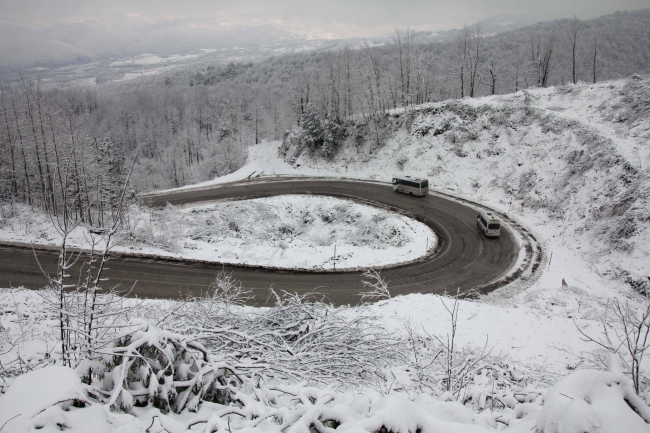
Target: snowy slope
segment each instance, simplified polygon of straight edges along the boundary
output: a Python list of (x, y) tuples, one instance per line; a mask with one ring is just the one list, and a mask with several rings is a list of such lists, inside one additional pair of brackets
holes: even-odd
[[(527, 395), (502, 392), (499, 410), (491, 410), (485, 399), (495, 383), (482, 373), (476, 377), (471, 392), (475, 397), (474, 414), (456, 402), (443, 402), (449, 395), (408, 394), (415, 373), (400, 365), (391, 369), (394, 392), (385, 397), (375, 390), (359, 396), (303, 386), (283, 388), (286, 392), (314, 396), (314, 403), (281, 403), (281, 413), (294, 421), (286, 431), (303, 432), (315, 430), (314, 423), (319, 420), (332, 432), (325, 420), (339, 419), (341, 431), (384, 431), (379, 428), (402, 433), (449, 431), (465, 432), (488, 431), (510, 424), (506, 431), (585, 432), (648, 431), (649, 409), (634, 396), (627, 379), (614, 369), (609, 373), (584, 370), (571, 374), (572, 370), (595, 366), (588, 361), (595, 345), (586, 341), (578, 328), (597, 339), (601, 334), (607, 303), (613, 298), (629, 301), (633, 308), (644, 303), (640, 293), (648, 289), (650, 219), (648, 167), (650, 163), (650, 81), (636, 77), (613, 82), (532, 90), (511, 95), (430, 104), (410, 111), (396, 110), (386, 119), (384, 143), (345, 144), (332, 160), (317, 159), (298, 148), (285, 145), (280, 156), (281, 143), (267, 143), (251, 147), (247, 164), (237, 173), (192, 187), (196, 188), (258, 176), (290, 175), (348, 177), (387, 181), (396, 173), (427, 175), (434, 189), (482, 203), (506, 213), (532, 231), (543, 244), (547, 257), (541, 277), (533, 282), (516, 282), (479, 300), (459, 302), (456, 342), (460, 348), (489, 348), (492, 358), (525, 377)], [(14, 291), (0, 297), (3, 313), (0, 323), (9, 338), (3, 347), (25, 334), (17, 344), (30, 365), (42, 365), (50, 360), (53, 322), (39, 319), (39, 299), (30, 292)], [(389, 332), (404, 333), (405, 326), (442, 339), (452, 331), (449, 298), (432, 295), (413, 294), (378, 302), (365, 310), (380, 317)], [(136, 412), (132, 431), (143, 431), (149, 424), (157, 430), (181, 431), (190, 414), (173, 417), (146, 408)], [(149, 303), (164, 312), (178, 308), (167, 300)], [(15, 348), (0, 357), (4, 365), (16, 365)], [(255, 430), (276, 431), (279, 426), (264, 422)], [(232, 428), (253, 431), (242, 419)], [(35, 330), (25, 331), (28, 321), (33, 321)], [(75, 424), (71, 431), (83, 431), (83, 424)], [(86, 418), (107, 424), (105, 417)], [(646, 359), (641, 371), (649, 371)]]
[[(429, 104), (409, 110), (396, 110), (386, 119), (385, 142), (380, 144), (368, 139), (360, 146), (348, 139), (337, 156), (330, 161), (316, 160), (294, 143), (282, 149), (286, 160), (305, 173), (353, 174), (387, 181), (393, 173), (427, 175), (433, 188), (483, 203), (511, 215), (532, 227), (548, 244), (548, 251), (554, 253), (551, 265), (558, 273), (555, 285), (562, 281), (584, 287), (593, 285), (591, 275), (603, 281), (610, 280), (622, 289), (621, 281), (643, 293), (650, 290), (648, 267), (650, 260), (650, 179), (648, 175), (650, 164), (650, 80), (638, 76), (629, 79), (590, 85), (571, 85), (560, 88), (536, 89), (508, 95)], [(579, 263), (565, 268), (564, 261)]]
[[(524, 91), (515, 94), (430, 104), (407, 111), (395, 110), (388, 119), (385, 144), (366, 142), (360, 146), (347, 141), (333, 159), (315, 158), (297, 146), (268, 143), (250, 147), (247, 164), (236, 173), (194, 186), (201, 187), (244, 179), (250, 176), (331, 176), (389, 181), (393, 174), (428, 175), (432, 189), (467, 198), (505, 212), (531, 230), (543, 243), (547, 258), (542, 275), (534, 284), (516, 282), (487, 296), (478, 303), (461, 303), (469, 318), (484, 309), (485, 320), (468, 320), (462, 324), (476, 345), (488, 338), (497, 347), (530, 364), (537, 359), (558, 370), (581, 363), (580, 352), (595, 349), (582, 341), (572, 320), (584, 320), (595, 333), (609, 297), (640, 301), (639, 293), (648, 289), (648, 271), (650, 267), (649, 188), (647, 169), (650, 164), (650, 80), (634, 77), (626, 80)], [(407, 319), (436, 328), (444, 326), (434, 318), (445, 312), (436, 298), (413, 294), (381, 305), (382, 314), (396, 318), (395, 327)]]

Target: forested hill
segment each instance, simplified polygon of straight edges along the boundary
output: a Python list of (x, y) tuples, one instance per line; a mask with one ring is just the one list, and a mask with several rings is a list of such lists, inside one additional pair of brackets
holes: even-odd
[[(490, 66), (498, 75), (496, 93), (509, 93), (518, 88), (537, 85), (537, 73), (535, 65), (541, 59), (532, 51), (543, 51), (552, 42), (548, 85), (564, 84), (572, 80), (572, 18), (539, 23), (491, 35), (481, 29), (477, 71), (484, 82), (490, 79)], [(633, 74), (650, 74), (650, 8), (628, 12), (620, 12), (586, 21), (577, 21), (576, 46), (577, 79), (588, 82), (593, 82), (594, 50), (596, 50), (596, 81), (627, 77)], [(464, 29), (456, 29), (434, 37), (427, 33), (409, 32), (409, 41), (406, 32), (401, 33), (402, 45), (412, 44), (411, 67), (420, 66), (438, 86), (437, 90), (429, 93), (429, 99), (441, 99), (459, 96), (459, 44), (464, 43)], [(245, 74), (237, 74), (227, 77), (231, 82), (267, 86), (271, 84), (278, 85), (307, 74), (315, 74), (326, 68), (333, 52), (315, 52), (275, 57), (258, 63)], [(225, 74), (228, 67), (205, 64), (195, 68), (189, 68), (172, 75), (180, 84), (215, 84), (214, 75)], [(399, 48), (395, 36), (392, 44), (371, 47), (385, 77), (393, 77), (399, 68)], [(476, 26), (470, 26), (468, 42), (471, 53), (467, 53), (467, 63), (475, 58)], [(492, 94), (491, 86), (477, 81), (476, 95)], [(370, 58), (367, 48), (352, 50), (360, 57)], [(471, 67), (467, 64), (465, 68), (465, 79), (470, 80)], [(520, 84), (516, 84), (518, 71)]]
[[(52, 120), (53, 128), (70, 137), (72, 128), (78, 142), (101, 143), (127, 157), (141, 149), (131, 181), (137, 192), (182, 186), (229, 173), (242, 165), (248, 144), (281, 139), (287, 131), (300, 124), (322, 134), (314, 139), (335, 144), (352, 119), (365, 116), (371, 129), (386, 109), (452, 98), (511, 92), (525, 88), (569, 83), (574, 80), (593, 81), (595, 52), (596, 81), (648, 73), (650, 68), (650, 10), (617, 13), (588, 21), (562, 20), (537, 24), (490, 36), (473, 27), (446, 34), (443, 39), (433, 42), (425, 35), (404, 31), (397, 32), (393, 44), (279, 56), (257, 63), (201, 64), (150, 77), (87, 87), (71, 87), (47, 91), (31, 83), (3, 89), (0, 122), (0, 178), (16, 192), (22, 184), (40, 197), (47, 188), (44, 162), (39, 160), (39, 149), (49, 153), (52, 134), (37, 137), (27, 134), (39, 120), (28, 113), (50, 112), (60, 118)], [(7, 191), (0, 191), (3, 196), (12, 195)]]

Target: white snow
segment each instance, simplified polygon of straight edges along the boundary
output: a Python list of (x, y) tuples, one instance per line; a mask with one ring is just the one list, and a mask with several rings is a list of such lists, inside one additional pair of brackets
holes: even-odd
[[(536, 281), (517, 281), (475, 301), (459, 301), (458, 347), (485, 347), (515, 368), (513, 372), (530, 376), (533, 399), (503, 395), (504, 408), (492, 413), (488, 407), (478, 414), (455, 402), (444, 402), (449, 396), (410, 395), (400, 390), (385, 397), (372, 390), (361, 396), (319, 389), (313, 393), (333, 396), (329, 404), (284, 406), (283, 412), (296, 423), (285, 431), (306, 433), (322, 413), (343, 420), (337, 430), (359, 433), (385, 426), (396, 433), (489, 431), (508, 422), (510, 432), (649, 432), (647, 407), (633, 394), (627, 377), (619, 372), (580, 370), (588, 366), (587, 355), (597, 348), (584, 340), (577, 327), (592, 335), (599, 336), (608, 299), (617, 298), (638, 306), (643, 300), (630, 286), (647, 279), (650, 260), (650, 232), (647, 223), (636, 225), (630, 236), (616, 238), (617, 229), (627, 221), (643, 221), (647, 214), (650, 119), (631, 109), (637, 78), (596, 84), (532, 90), (511, 95), (455, 101), (450, 105), (432, 104), (413, 114), (411, 129), (402, 128), (380, 148), (346, 146), (334, 160), (325, 162), (301, 154), (289, 163), (278, 156), (279, 142), (250, 146), (248, 162), (242, 169), (224, 177), (184, 188), (198, 188), (260, 176), (300, 176), (343, 177), (388, 182), (393, 174), (428, 176), (432, 190), (465, 198), (502, 211), (533, 233), (546, 251), (541, 275)], [(53, 323), (38, 317), (39, 299), (30, 291), (3, 291), (1, 298), (0, 326), (11, 338), (2, 341), (0, 360), (5, 366), (19, 350), (29, 365), (42, 366), (50, 355)], [(443, 336), (451, 332), (450, 298), (432, 295), (413, 294), (378, 302), (368, 310), (381, 316), (389, 330), (403, 331), (405, 323), (428, 334)], [(158, 430), (174, 431), (186, 424), (188, 413), (175, 417), (136, 407), (137, 420), (112, 431), (146, 428), (151, 423)], [(10, 231), (44, 237), (52, 236), (18, 218)], [(398, 387), (411, 387), (413, 374), (400, 365), (391, 369)], [(75, 413), (47, 409), (44, 420), (51, 423)], [(611, 207), (625, 202), (625, 194), (631, 194), (637, 201), (629, 211)], [(477, 376), (474, 393), (479, 397), (491, 384)], [(277, 432), (278, 426), (264, 420), (256, 430)], [(0, 400), (1, 420), (10, 412), (2, 405), (11, 386)], [(175, 308), (167, 301), (150, 301), (163, 309)], [(626, 186), (625, 173), (634, 173), (632, 187)], [(470, 108), (475, 109), (476, 117), (463, 118)], [(201, 411), (218, 410), (208, 404)], [(97, 413), (98, 424), (108, 423)], [(636, 414), (625, 401), (637, 406)], [(645, 360), (641, 371), (649, 371)], [(189, 207), (180, 212), (192, 215)]]
[[(629, 379), (620, 373), (589, 370), (580, 370), (562, 379), (547, 392), (542, 410), (537, 420), (537, 430), (544, 433), (579, 433), (595, 431), (602, 432), (613, 432), (640, 433), (650, 431), (649, 420), (650, 410), (635, 394)], [(645, 422), (630, 406), (630, 401), (636, 406), (641, 415), (645, 417)]]
[[(522, 362), (542, 365), (560, 375), (582, 363), (581, 353), (593, 350), (593, 346), (582, 341), (573, 320), (598, 334), (598, 320), (603, 316), (607, 299), (614, 297), (638, 302), (639, 298), (626, 281), (630, 275), (641, 281), (647, 279), (650, 260), (650, 231), (647, 224), (639, 224), (635, 235), (620, 244), (604, 238), (616, 219), (598, 213), (601, 207), (610, 205), (617, 196), (604, 193), (621, 184), (619, 166), (626, 160), (640, 171), (640, 183), (636, 188), (641, 201), (650, 187), (646, 167), (650, 166), (650, 149), (647, 145), (650, 118), (629, 113), (630, 86), (638, 85), (636, 78), (589, 85), (570, 85), (562, 88), (534, 89), (509, 95), (452, 101), (453, 111), (441, 103), (426, 105), (415, 111), (410, 133), (403, 127), (381, 148), (345, 146), (332, 161), (315, 160), (303, 153), (290, 164), (278, 155), (279, 142), (250, 146), (246, 166), (229, 175), (185, 188), (202, 188), (227, 182), (242, 181), (250, 177), (303, 176), (350, 178), (388, 182), (395, 173), (429, 177), (431, 193), (442, 192), (477, 202), (506, 213), (534, 234), (545, 250), (543, 272), (537, 281), (516, 281), (476, 302), (461, 302), (461, 314), (467, 318), (461, 327), (469, 338), (462, 341), (480, 344), (488, 337), (496, 350), (506, 350)], [(440, 325), (440, 303), (436, 296), (414, 294), (379, 304), (387, 317), (410, 319), (433, 328)], [(567, 162), (567, 156), (582, 149), (584, 153), (604, 151), (598, 158), (619, 158), (619, 164), (612, 168), (594, 166), (572, 177), (573, 164)], [(536, 171), (536, 180), (523, 199), (518, 197), (522, 175)], [(518, 114), (508, 119), (503, 113), (520, 110), (534, 109), (533, 120), (516, 122)], [(455, 142), (448, 135), (475, 132), (477, 139)], [(479, 117), (464, 121), (457, 113), (468, 108), (476, 109)], [(453, 128), (436, 136), (434, 131), (447, 123)], [(602, 142), (601, 147), (589, 148), (589, 140)], [(646, 218), (650, 207), (637, 213)], [(401, 169), (397, 162), (401, 157), (406, 161)], [(639, 86), (650, 87), (646, 79)], [(590, 132), (587, 142), (580, 138)], [(626, 115), (635, 121), (625, 123)]]
[[(111, 63), (110, 67), (130, 66), (135, 65), (142, 66), (155, 65), (163, 63), (173, 63), (196, 58), (201, 56), (197, 54), (179, 55), (171, 55), (163, 57), (153, 54), (143, 54), (137, 56), (119, 59)], [(211, 51), (209, 50), (200, 50), (206, 53)]]

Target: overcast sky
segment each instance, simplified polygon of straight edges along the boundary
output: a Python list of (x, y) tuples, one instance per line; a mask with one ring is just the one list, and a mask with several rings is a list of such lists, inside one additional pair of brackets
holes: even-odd
[(617, 11), (650, 8), (650, 0), (440, 0), (111, 0), (0, 0), (0, 21), (35, 26), (56, 22), (95, 19), (113, 25), (132, 25), (149, 21), (189, 18), (203, 19), (221, 25), (278, 22), (298, 31), (318, 30), (318, 33), (331, 32), (337, 37), (372, 36), (389, 32), (396, 27), (432, 30), (444, 30), (461, 27), (465, 23), (472, 23), (499, 14), (525, 14), (535, 20), (546, 20), (576, 16), (581, 19), (587, 19)]

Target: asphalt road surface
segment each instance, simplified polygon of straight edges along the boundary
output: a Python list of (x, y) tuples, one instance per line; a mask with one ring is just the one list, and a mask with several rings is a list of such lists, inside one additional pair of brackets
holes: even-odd
[[(477, 207), (438, 195), (415, 197), (393, 192), (390, 185), (355, 181), (315, 179), (283, 179), (277, 180), (249, 181), (206, 188), (154, 194), (143, 196), (143, 202), (151, 206), (178, 205), (208, 201), (245, 199), (284, 194), (312, 194), (351, 198), (363, 203), (373, 203), (411, 216), (425, 223), (435, 231), (439, 238), (436, 252), (415, 262), (382, 270), (382, 276), (389, 281), (389, 289), (392, 295), (414, 293), (466, 293), (472, 289), (485, 293), (505, 284), (504, 277), (517, 261), (518, 246), (511, 232), (504, 227), (500, 238), (485, 238), (476, 227)], [(335, 305), (357, 304), (362, 290), (361, 271), (333, 272), (281, 271), (256, 267), (234, 266), (160, 259), (131, 257), (114, 253), (104, 276), (110, 279), (106, 283), (125, 289), (133, 287), (131, 296), (154, 298), (177, 298), (192, 293), (197, 294), (206, 289), (219, 270), (232, 271), (233, 277), (243, 282), (244, 286), (254, 290), (256, 306), (269, 303), (270, 288), (303, 294), (312, 291), (323, 294)], [(36, 249), (38, 263), (31, 248), (5, 245), (0, 245), (0, 287), (16, 287), (41, 288), (47, 283), (39, 265), (48, 272), (55, 272), (57, 257), (56, 250)]]

